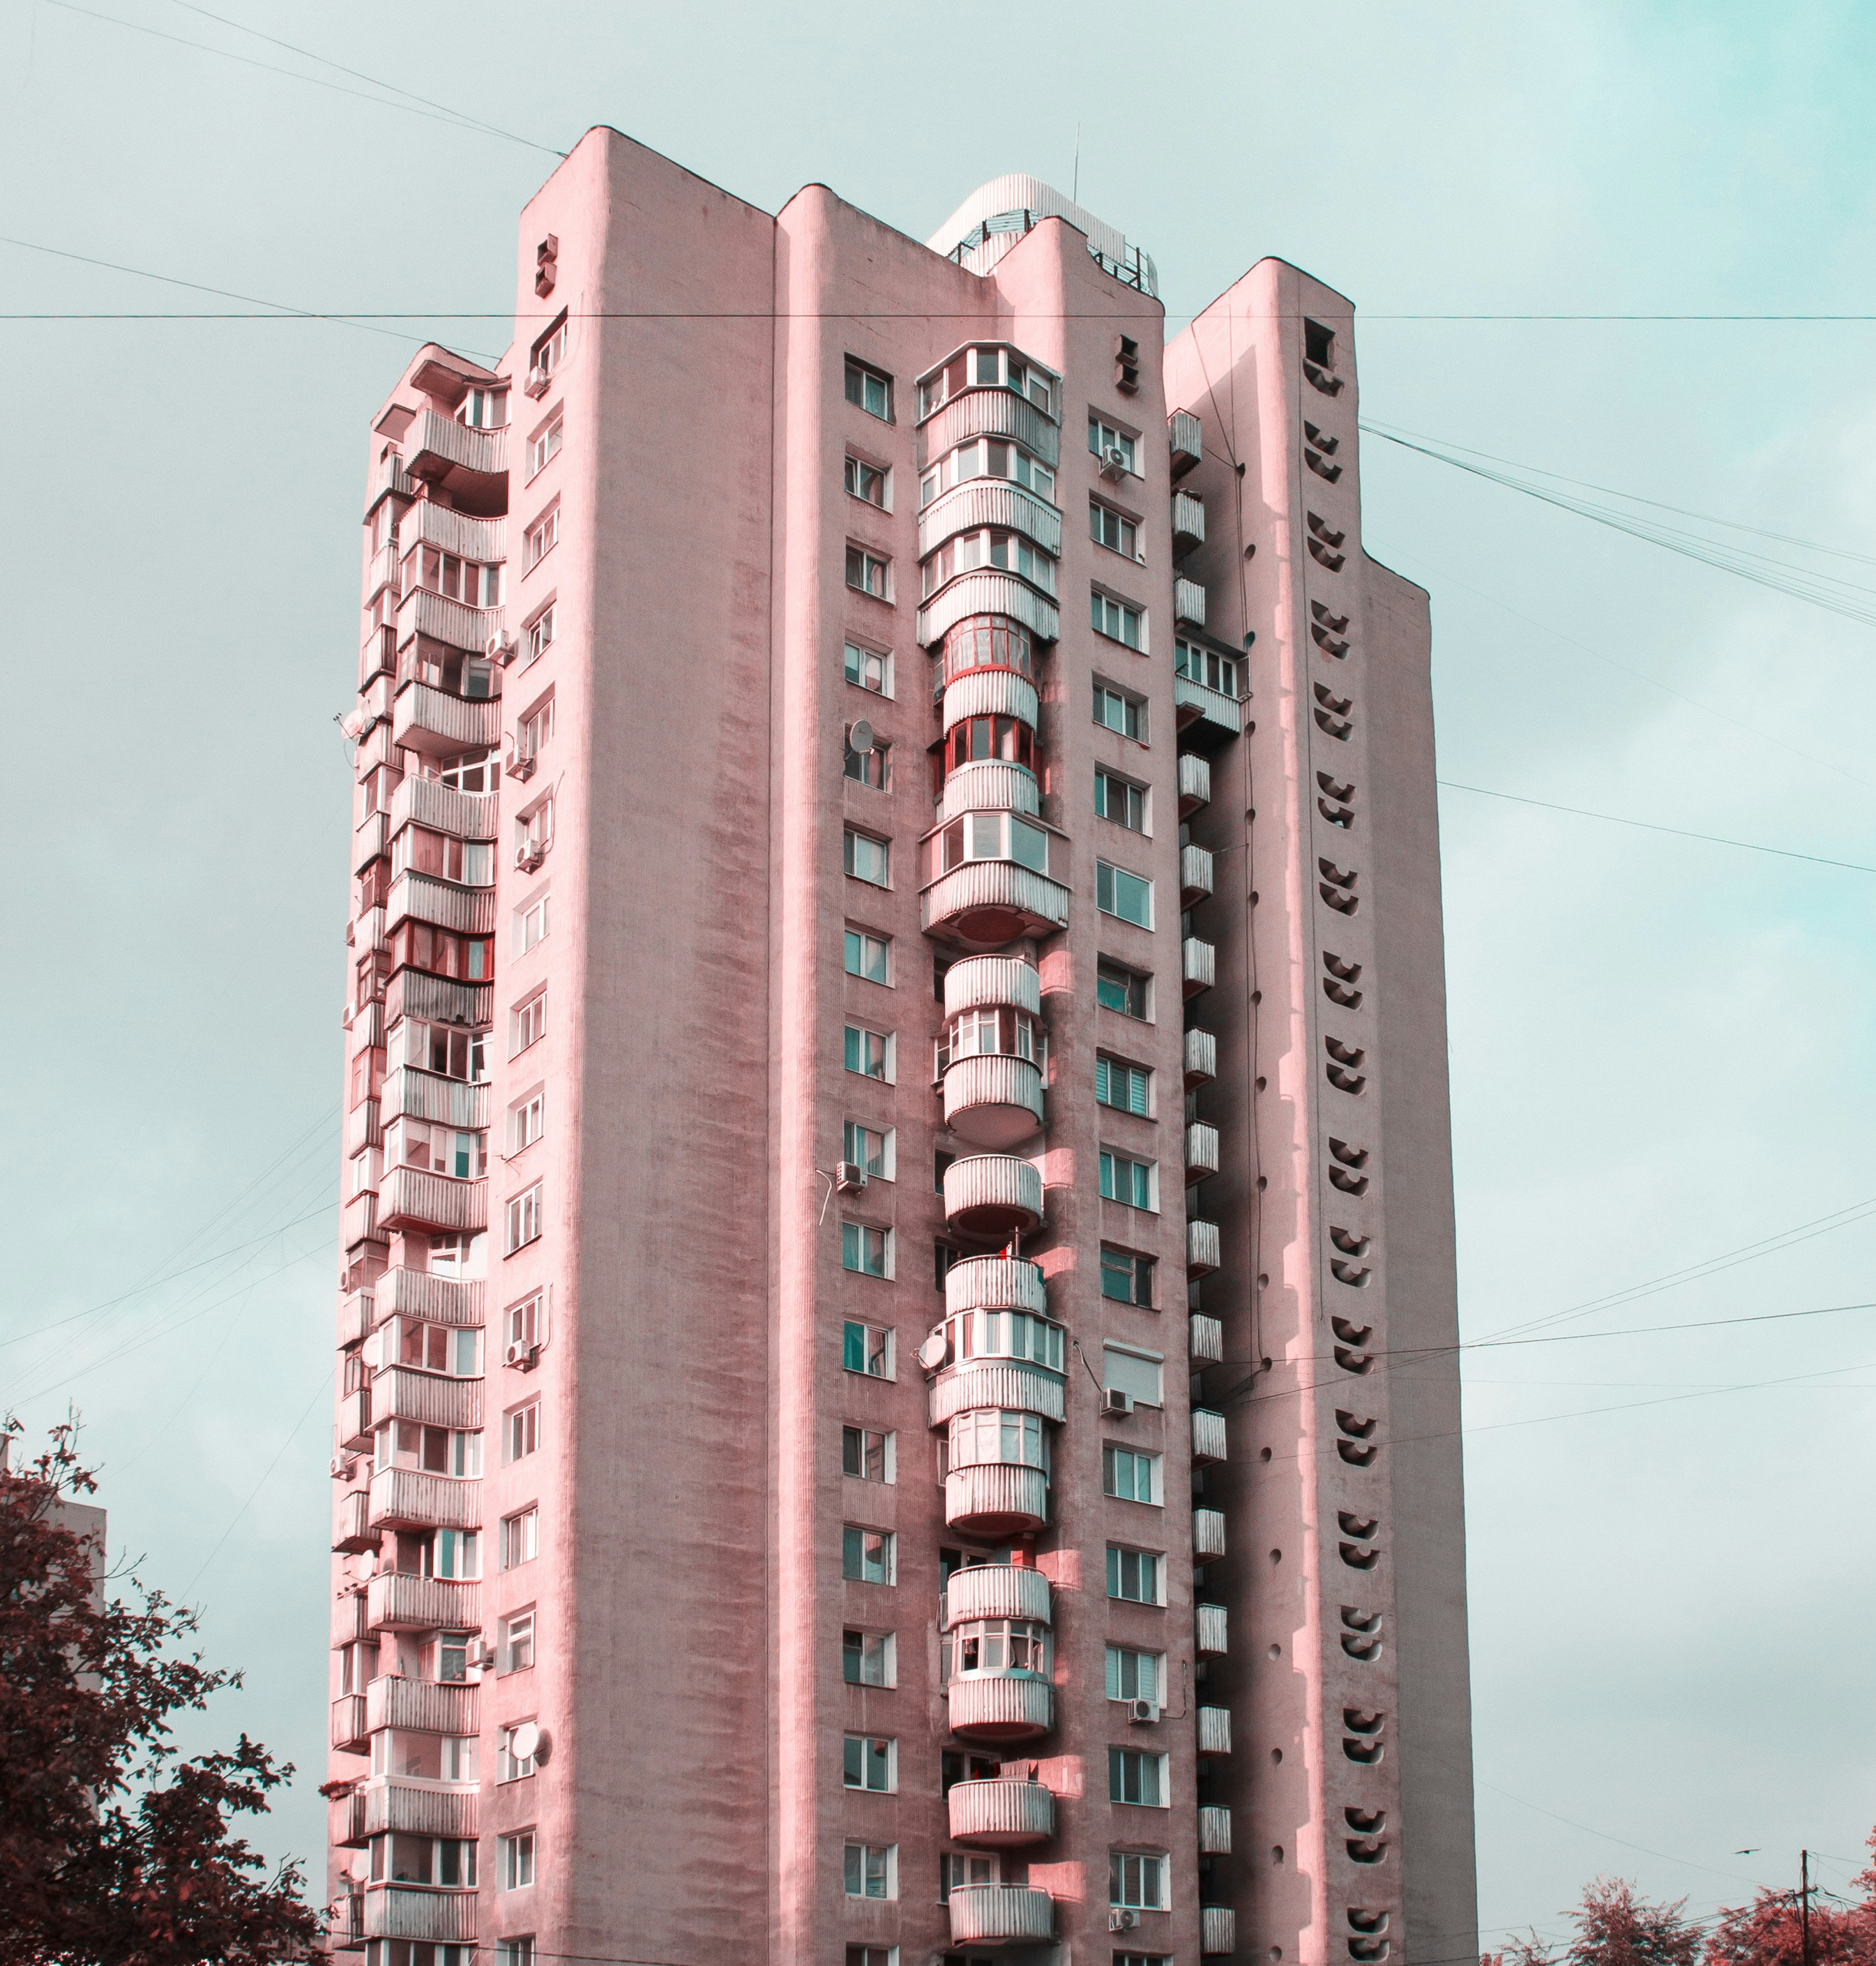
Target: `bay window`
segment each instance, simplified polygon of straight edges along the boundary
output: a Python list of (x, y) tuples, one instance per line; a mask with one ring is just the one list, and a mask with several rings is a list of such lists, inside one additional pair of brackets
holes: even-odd
[(948, 769), (956, 770), (967, 762), (994, 759), (1034, 769), (1034, 733), (1028, 723), (1011, 716), (989, 715), (965, 718), (953, 725), (946, 736), (943, 754)]
[(1023, 1360), (1058, 1373), (1064, 1370), (1064, 1328), (1050, 1320), (1025, 1311), (1010, 1310), (969, 1310), (951, 1315), (939, 1328), (944, 1337), (945, 1352), (940, 1365), (946, 1367), (980, 1357)]
[(1046, 875), (1049, 871), (1050, 836), (1046, 831), (1010, 812), (969, 813), (928, 837), (928, 879), (934, 879), (970, 860), (1008, 860)]
[(920, 507), (928, 504), (943, 492), (979, 477), (989, 476), (1011, 480), (1052, 503), (1056, 487), (1055, 472), (1019, 445), (994, 439), (978, 438), (959, 446), (934, 464), (920, 479)]
[(1202, 645), (1181, 637), (1175, 639), (1175, 675), (1236, 700), (1241, 696), (1242, 664), (1239, 659), (1222, 655)]
[(1056, 592), (1056, 561), (1022, 534), (988, 527), (949, 539), (922, 563), (923, 596), (928, 598), (955, 575), (983, 568), (1014, 572), (1052, 596)]

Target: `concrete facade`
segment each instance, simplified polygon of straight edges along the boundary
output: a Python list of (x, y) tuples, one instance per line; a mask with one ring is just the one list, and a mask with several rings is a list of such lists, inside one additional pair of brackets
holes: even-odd
[(940, 1959), (1375, 1961), (1465, 1955), (1475, 1919), (1443, 997), (1425, 598), (1361, 552), (1350, 305), (1290, 267), (1264, 262), (1168, 345), (1150, 259), (1033, 179), (988, 186), (923, 247), (813, 185), (771, 217), (607, 130), (591, 131), (521, 215), (514, 347), (492, 368), (427, 348), (372, 420), (346, 1069), (348, 1154), (335, 1484), (332, 1874), (339, 1945), (379, 1966), (592, 1959), (905, 1966)]

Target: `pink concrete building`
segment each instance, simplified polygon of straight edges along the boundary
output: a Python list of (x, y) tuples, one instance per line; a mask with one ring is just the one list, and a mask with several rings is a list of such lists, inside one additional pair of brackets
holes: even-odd
[(521, 215), (514, 347), (492, 366), (425, 348), (371, 424), (347, 1048), (348, 1127), (334, 1554), (331, 1884), (339, 1945), (375, 1966), (651, 1960), (690, 1966), (1438, 1961), (1476, 1954), (1441, 933), (1425, 597), (1362, 550), (1351, 304), (1287, 264), (1260, 263), (1168, 345), (1151, 261), (1108, 227), (1027, 178), (987, 185), (923, 246), (813, 185), (771, 216), (604, 128), (588, 134)]

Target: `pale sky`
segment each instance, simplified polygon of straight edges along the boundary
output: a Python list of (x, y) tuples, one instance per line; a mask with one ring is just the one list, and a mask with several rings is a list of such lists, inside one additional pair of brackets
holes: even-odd
[[(1288, 257), (1354, 298), (1368, 417), (1592, 483), (1862, 555), (1876, 514), (1876, 324), (1508, 319), (1514, 316), (1876, 314), (1870, 92), (1876, 15), (1853, 5), (1272, 5), (511, 7), (221, 3), (240, 22), (558, 149), (604, 121), (770, 210), (813, 179), (919, 238), (982, 179), (1016, 170), (1069, 184), (1080, 122), (1080, 198), (1155, 255), (1175, 326), (1265, 254)], [(79, 1403), (118, 1548), (202, 1610), (210, 1656), (249, 1673), (207, 1731), (255, 1732), (304, 1771), (265, 1840), (317, 1861), (322, 1837), (331, 1342), (349, 772), (334, 725), (354, 673), (362, 433), (424, 325), (11, 319), (2, 524), (12, 550), (8, 879), (15, 932), (1, 1392), (37, 1429)], [(1466, 1424), (1481, 1912), (1488, 1943), (1557, 1915), (1600, 1869), (1704, 1911), (1794, 1881), (1801, 1845), (1842, 1889), (1874, 1818), (1868, 1510), (1876, 1311), (1471, 1352)], [(1614, 1295), (1810, 1223), (1807, 1239), (1553, 1328), (1591, 1333), (1861, 1304), (1871, 1290), (1871, 908), (1876, 878), (1450, 791), (1442, 795), (1464, 1330), (1472, 1339)], [(1432, 591), (1441, 773), (1457, 783), (1876, 867), (1870, 628), (1376, 442), (1364, 454), (1368, 548)], [(173, 0), (101, 0), (118, 24), (51, 0), (0, 11), (0, 225), (11, 237), (311, 310), (493, 311), (510, 296), (515, 214), (553, 162), (541, 151), (247, 65), (272, 63), (378, 95)], [(1, 244), (0, 312), (168, 311), (240, 305)], [(494, 353), (500, 324), (437, 324), (437, 338)], [(1868, 590), (1870, 562), (1804, 559)]]

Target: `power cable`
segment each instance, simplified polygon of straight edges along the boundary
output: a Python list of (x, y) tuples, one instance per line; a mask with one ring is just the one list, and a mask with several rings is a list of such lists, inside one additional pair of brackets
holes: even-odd
[(293, 1426), (221, 1535), (183, 1590), (182, 1596), (187, 1596), (221, 1550), (275, 1469), (331, 1382), (337, 1364), (327, 1373)]

